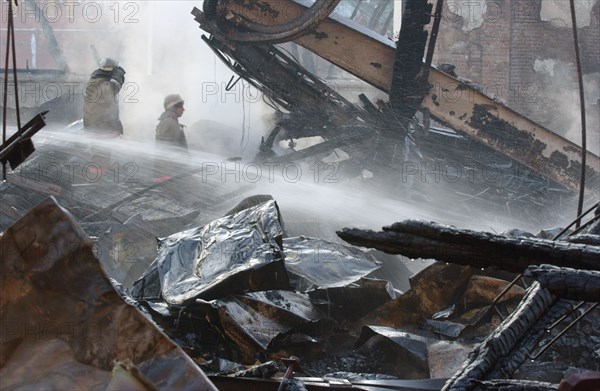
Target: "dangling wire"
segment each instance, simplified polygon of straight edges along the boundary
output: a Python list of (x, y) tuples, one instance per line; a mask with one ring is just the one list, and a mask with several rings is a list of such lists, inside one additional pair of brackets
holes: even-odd
[[(4, 75), (3, 101), (3, 131), (2, 142), (4, 143), (6, 140), (6, 123), (7, 105), (8, 83), (8, 70), (10, 41), (11, 30), (10, 27), (10, 22), (12, 15), (11, 3), (9, 1), (9, 20), (7, 28), (6, 54), (5, 58)], [(3, 168), (5, 168), (5, 164), (3, 164)], [(2, 179), (5, 179), (4, 174)]]
[[(580, 108), (582, 132), (581, 138), (581, 148), (582, 152), (581, 165), (580, 184), (578, 204), (577, 212), (577, 216), (582, 215), (584, 197), (586, 158), (587, 151), (586, 128), (585, 102), (583, 81), (580, 56), (575, 9), (574, 0), (570, 0), (570, 5), (574, 42), (579, 88)], [(578, 219), (576, 224), (576, 228), (579, 228), (580, 223)]]
[[(12, 1), (9, 1), (9, 20), (11, 32), (12, 63), (13, 71), (13, 75), (15, 86), (15, 105), (17, 124), (17, 130), (20, 135), (22, 131), (20, 115), (18, 88), (17, 66), (16, 61), (16, 48), (15, 39), (14, 22), (14, 18), (12, 14)], [(15, 5), (19, 5), (15, 1)]]
[[(2, 139), (2, 143), (6, 142), (7, 130), (7, 120), (8, 82), (8, 74), (9, 56), (12, 48), (12, 62), (15, 96), (15, 106), (17, 122), (17, 131), (20, 135), (22, 131), (21, 127), (18, 91), (18, 83), (16, 61), (16, 50), (15, 48), (13, 10), (12, 2), (13, 0), (9, 0), (8, 9), (7, 36), (5, 63), (4, 88), (3, 95), (3, 118)], [(2, 179), (6, 181), (6, 162), (2, 164)], [(16, 6), (18, 6), (17, 0), (14, 0)]]
[(246, 110), (245, 93), (245, 89), (248, 88), (245, 81), (242, 81), (241, 86), (242, 84), (242, 97), (241, 95), (242, 103), (243, 114), (242, 127), (242, 136), (240, 142), (240, 153), (244, 152), (249, 143), (250, 131), (250, 110), (251, 112), (250, 102), (248, 102), (248, 125), (246, 128)]

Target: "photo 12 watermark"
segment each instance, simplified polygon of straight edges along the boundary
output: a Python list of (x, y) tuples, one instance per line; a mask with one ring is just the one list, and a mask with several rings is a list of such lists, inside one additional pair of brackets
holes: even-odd
[(202, 183), (212, 182), (229, 183), (246, 183), (253, 184), (261, 181), (271, 183), (279, 182), (292, 183), (297, 183), (301, 181), (309, 181), (313, 183), (331, 184), (340, 182), (338, 177), (339, 165), (335, 163), (330, 163), (316, 162), (310, 165), (303, 165), (297, 162), (251, 162), (247, 163), (233, 162), (203, 162), (201, 165), (201, 171), (200, 175)]
[[(64, 0), (59, 1), (55, 0), (37, 0), (33, 1), (19, 1), (18, 6), (13, 5), (13, 20), (17, 23), (39, 23), (43, 20), (50, 24), (73, 24), (80, 22), (91, 24), (97, 24), (103, 22), (116, 24), (120, 23), (131, 24), (140, 22), (141, 15), (142, 11), (141, 2), (135, 1), (86, 1)], [(9, 6), (8, 2), (3, 2), (0, 6), (2, 24), (7, 23), (9, 12)]]
[[(84, 99), (90, 102), (94, 102), (101, 101), (106, 93), (108, 92), (97, 86), (86, 81), (70, 81), (66, 80), (61, 82), (47, 81), (20, 80), (18, 84), (18, 90), (16, 90), (14, 81), (6, 83), (7, 94), (11, 99), (18, 91), (19, 101), (20, 105), (40, 105), (47, 102), (60, 100), (61, 104), (77, 103)], [(140, 86), (137, 82), (127, 81), (122, 85), (118, 94), (111, 94), (110, 99), (123, 104), (139, 103), (140, 91)], [(0, 88), (4, 90), (4, 81), (0, 81)]]
[(15, 181), (24, 180), (29, 180), (38, 182), (75, 184), (80, 183), (98, 183), (102, 181), (118, 184), (133, 184), (138, 183), (137, 175), (141, 169), (136, 162), (118, 162), (114, 161), (107, 164), (94, 161), (83, 161), (81, 162), (56, 162), (32, 163), (27, 166), (27, 169), (19, 170), (18, 177)]

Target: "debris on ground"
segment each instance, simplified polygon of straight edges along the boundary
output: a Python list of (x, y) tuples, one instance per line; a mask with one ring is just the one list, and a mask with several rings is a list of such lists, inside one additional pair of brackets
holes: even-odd
[(106, 275), (94, 254), (91, 241), (70, 214), (50, 198), (34, 208), (4, 232), (0, 238), (0, 247), (2, 251), (0, 297), (0, 315), (2, 319), (1, 366), (2, 389), (28, 389), (37, 387), (63, 389), (87, 388), (152, 390), (158, 388), (216, 390), (211, 382), (183, 351), (167, 337), (128, 300), (120, 295)]
[[(540, 365), (554, 365), (555, 380), (565, 379), (568, 373), (596, 371), (600, 336), (594, 325), (600, 318), (596, 305), (572, 300), (597, 301), (598, 274), (596, 270), (578, 270), (550, 265), (530, 266), (524, 270), (521, 284), (510, 283), (519, 277), (512, 269), (482, 268), (437, 262), (410, 277), (408, 291), (397, 291), (388, 281), (365, 277), (381, 264), (368, 250), (306, 237), (287, 237), (280, 208), (270, 196), (240, 203), (249, 206), (195, 228), (175, 233), (158, 241), (156, 259), (129, 290), (107, 276), (92, 251), (92, 242), (68, 213), (49, 198), (8, 228), (1, 238), (3, 253), (3, 340), (2, 371), (8, 387), (41, 384), (53, 373), (59, 386), (131, 384), (162, 388), (198, 377), (208, 387), (228, 387), (242, 379), (262, 379), (265, 389), (276, 388), (287, 370), (283, 361), (290, 357), (302, 357), (294, 381), (306, 388), (337, 384), (341, 387), (413, 387), (419, 389), (462, 389), (473, 385), (495, 387), (511, 381), (517, 386), (557, 387), (555, 383), (541, 384), (540, 373), (526, 365), (534, 356)], [(25, 357), (34, 365), (48, 368), (35, 377), (26, 376)], [(89, 330), (93, 323), (98, 339), (85, 338), (75, 330)], [(410, 223), (433, 236), (436, 225)], [(494, 236), (486, 236), (493, 247), (500, 240)], [(163, 371), (175, 365), (180, 369), (175, 373)], [(577, 329), (562, 324), (577, 321)], [(531, 237), (521, 243), (529, 249)], [(23, 330), (36, 330), (40, 333), (23, 334)], [(581, 254), (578, 245), (572, 244), (576, 254)], [(50, 330), (41, 325), (58, 325)], [(560, 332), (553, 324), (566, 328)], [(517, 245), (506, 237), (504, 242)]]

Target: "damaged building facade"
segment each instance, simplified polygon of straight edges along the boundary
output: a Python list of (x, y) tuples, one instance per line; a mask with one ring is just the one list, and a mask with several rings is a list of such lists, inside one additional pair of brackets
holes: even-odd
[[(569, 5), (567, 1), (492, 1), (470, 2), (453, 1), (447, 3), (434, 57), (434, 64), (451, 64), (456, 74), (479, 84), (487, 95), (494, 96), (512, 108), (561, 135), (579, 141), (581, 124), (578, 106), (573, 104), (577, 98), (577, 76)], [(600, 5), (593, 1), (577, 2), (577, 19), (586, 94), (586, 109), (590, 129), (597, 129), (599, 125), (598, 86), (600, 35)], [(590, 148), (597, 154), (600, 143), (595, 132), (590, 132)]]

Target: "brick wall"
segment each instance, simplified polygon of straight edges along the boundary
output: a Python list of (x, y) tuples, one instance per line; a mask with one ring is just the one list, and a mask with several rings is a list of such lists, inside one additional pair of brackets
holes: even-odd
[[(568, 26), (562, 26), (541, 19), (542, 0), (457, 0), (453, 2), (446, 0), (444, 14), (436, 47), (435, 65), (446, 63), (455, 65), (458, 76), (479, 84), (484, 92), (501, 100), (510, 107), (559, 134), (568, 136), (576, 141), (579, 123), (578, 89), (572, 29)], [(590, 12), (590, 25), (578, 29), (587, 92), (588, 134), (592, 133), (591, 141), (598, 140), (598, 111), (597, 98), (600, 57), (600, 28), (599, 17), (600, 1), (596, 1)], [(571, 15), (567, 12), (560, 19), (570, 22)], [(592, 150), (600, 148), (592, 145)]]

